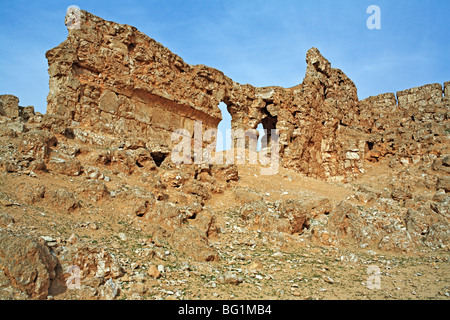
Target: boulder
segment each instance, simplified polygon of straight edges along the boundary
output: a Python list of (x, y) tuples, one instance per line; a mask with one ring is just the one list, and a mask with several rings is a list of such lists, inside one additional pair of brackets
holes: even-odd
[(226, 165), (216, 165), (218, 164), (211, 166), (211, 175), (216, 179), (228, 182), (231, 181), (237, 181), (239, 180), (239, 176), (237, 166), (232, 164)]
[(171, 237), (171, 241), (172, 246), (175, 250), (181, 254), (195, 259), (201, 261), (218, 261), (219, 259), (218, 254), (214, 248), (210, 247), (207, 239), (204, 233), (200, 230), (192, 226), (186, 225), (176, 229), (173, 233)]
[(80, 269), (80, 276), (85, 281), (98, 277), (115, 279), (123, 276), (124, 272), (123, 268), (119, 261), (103, 247), (99, 246), (95, 246), (84, 243), (77, 243), (75, 247), (69, 249), (69, 251), (64, 259), (64, 264), (78, 266)]
[(44, 130), (34, 130), (25, 133), (21, 136), (21, 140), (18, 148), (18, 152), (22, 155), (23, 158), (28, 160), (43, 159), (47, 159), (49, 156), (53, 147), (57, 144), (57, 140), (54, 134), (48, 131)]
[(79, 176), (82, 172), (82, 167), (80, 161), (76, 157), (72, 157), (61, 154), (51, 157), (48, 163), (47, 169), (52, 172), (69, 176)]
[(64, 188), (61, 188), (52, 190), (48, 191), (45, 191), (45, 199), (49, 200), (52, 206), (59, 208), (62, 208), (65, 212), (70, 213), (76, 210), (81, 207), (80, 202), (73, 193)]
[(441, 176), (443, 177), (439, 177), (437, 181), (436, 189), (441, 189), (445, 190), (446, 193), (450, 192), (450, 176)]
[(44, 241), (33, 237), (0, 230), (0, 269), (9, 280), (12, 286), (24, 292), (33, 299), (46, 299), (49, 292), (50, 285), (56, 276), (56, 268), (58, 264), (58, 260), (52, 253)]

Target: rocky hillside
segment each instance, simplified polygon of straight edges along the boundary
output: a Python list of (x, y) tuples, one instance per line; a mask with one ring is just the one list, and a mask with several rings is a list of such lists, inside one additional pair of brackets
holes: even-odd
[[(0, 95), (0, 298), (7, 299), (247, 299), (449, 298), (450, 274), (448, 263), (450, 180), (449, 119), (449, 83), (430, 85), (358, 100), (355, 84), (340, 70), (334, 69), (315, 47), (307, 52), (307, 70), (303, 83), (293, 88), (270, 87), (262, 88), (238, 84), (216, 69), (190, 65), (155, 41), (132, 27), (106, 21), (82, 10), (81, 29), (70, 29), (68, 39), (48, 53), (50, 84), (47, 115), (35, 112), (33, 106), (21, 107), (17, 96)], [(175, 164), (171, 159), (173, 130), (182, 128), (193, 134), (195, 121), (203, 121), (203, 129), (216, 128), (221, 119), (218, 103), (225, 102), (232, 117), (233, 129), (255, 129), (260, 122), (267, 129), (278, 129), (280, 133), (280, 169), (277, 175), (261, 175), (262, 164)], [(371, 290), (368, 285), (368, 266), (378, 267), (382, 287)], [(245, 150), (244, 155), (249, 158), (253, 150)]]

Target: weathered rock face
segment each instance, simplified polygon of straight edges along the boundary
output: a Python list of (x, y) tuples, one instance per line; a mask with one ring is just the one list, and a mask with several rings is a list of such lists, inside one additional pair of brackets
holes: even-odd
[(430, 151), (421, 141), (441, 140), (445, 130), (442, 122), (448, 120), (449, 83), (444, 84), (445, 99), (441, 85), (434, 84), (398, 92), (396, 98), (394, 94), (385, 94), (359, 101), (355, 85), (341, 70), (333, 68), (315, 47), (306, 52), (307, 69), (303, 83), (292, 88), (270, 87), (261, 88), (236, 83), (218, 70), (202, 65), (191, 66), (161, 45), (133, 27), (106, 21), (82, 10), (80, 29), (69, 29), (68, 40), (46, 53), (49, 62), (50, 90), (48, 97), (48, 114), (55, 114), (72, 123), (75, 138), (98, 145), (116, 145), (140, 138), (142, 147), (155, 156), (167, 157), (172, 149), (171, 135), (177, 129), (187, 129), (192, 138), (195, 120), (202, 121), (202, 130), (216, 128), (221, 119), (218, 103), (224, 102), (232, 117), (232, 129), (253, 130), (261, 123), (266, 130), (279, 129), (280, 158), (283, 165), (317, 178), (341, 180), (364, 172), (363, 163), (365, 158), (374, 161), (388, 154), (398, 154), (404, 162), (415, 161), (414, 157)]
[(12, 95), (1, 95), (0, 98), (0, 115), (6, 116), (9, 117), (18, 117), (19, 115), (19, 99), (16, 97)]
[(0, 231), (0, 241), (2, 245), (0, 247), (0, 269), (13, 286), (18, 288), (34, 299), (46, 299), (52, 281), (56, 276), (56, 268), (58, 261), (50, 251), (46, 244), (42, 241), (31, 237), (18, 235), (5, 231)]
[(169, 151), (171, 134), (175, 129), (184, 128), (192, 131), (195, 119), (202, 121), (204, 129), (217, 127), (221, 117), (218, 105), (224, 95), (224, 83), (226, 79), (221, 72), (202, 66), (191, 66), (152, 39), (143, 34), (133, 27), (109, 22), (83, 11), (81, 29), (70, 29), (68, 39), (57, 47), (46, 53), (49, 61), (50, 91), (48, 98), (48, 113), (57, 114), (89, 126), (93, 131), (124, 138), (139, 137), (144, 139), (152, 151), (162, 148)]
[(450, 81), (446, 82), (444, 84), (444, 95), (447, 100), (450, 99)]
[(74, 121), (73, 125), (82, 124), (74, 131), (76, 137), (86, 140), (87, 130), (110, 135), (108, 139), (91, 139), (93, 143), (107, 144), (118, 139), (142, 138), (150, 152), (162, 151), (168, 154), (172, 148), (171, 133), (177, 129), (186, 129), (193, 134), (194, 120), (202, 121), (202, 130), (216, 128), (221, 119), (218, 103), (225, 102), (232, 117), (232, 129), (255, 129), (260, 122), (265, 129), (280, 129), (281, 154), (285, 164), (313, 176), (324, 178), (348, 174), (360, 170), (361, 164), (357, 161), (362, 159), (357, 143), (342, 143), (345, 139), (339, 139), (339, 123), (345, 123), (357, 114), (358, 99), (355, 84), (341, 71), (333, 68), (315, 47), (307, 52), (307, 70), (304, 84), (291, 88), (272, 87), (260, 88), (236, 83), (218, 70), (201, 65), (191, 66), (157, 42), (143, 34), (133, 27), (103, 20), (87, 12), (81, 11), (81, 29), (70, 29), (68, 39), (47, 53), (50, 79), (50, 92), (48, 96), (48, 113), (59, 115)]
[[(404, 165), (421, 162), (430, 163), (442, 154), (448, 153), (448, 137), (450, 99), (447, 92), (443, 97), (443, 87), (439, 84), (431, 84), (394, 93), (386, 93), (360, 101), (360, 115), (356, 122), (351, 123), (352, 128), (364, 134), (367, 141), (367, 159), (375, 162), (387, 156), (394, 156), (394, 162), (399, 162)], [(444, 92), (448, 85), (448, 81), (444, 86)]]
[[(203, 66), (190, 66), (162, 46), (131, 27), (108, 22), (83, 11), (81, 30), (71, 30), (67, 41), (48, 52), (50, 80), (49, 114), (34, 113), (33, 107), (20, 107), (18, 98), (8, 95), (0, 96), (0, 209), (0, 299), (40, 299), (61, 294), (67, 297), (99, 299), (135, 298), (158, 287), (158, 294), (179, 275), (214, 273), (206, 263), (225, 269), (246, 268), (246, 259), (253, 261), (250, 270), (265, 260), (270, 263), (267, 270), (274, 270), (274, 258), (283, 256), (284, 248), (301, 252), (305, 240), (322, 246), (347, 246), (413, 253), (424, 246), (449, 250), (450, 158), (448, 149), (450, 82), (436, 84), (385, 94), (359, 101), (355, 85), (341, 70), (334, 69), (315, 47), (307, 52), (307, 71), (303, 83), (292, 88), (271, 87), (261, 88), (236, 83), (217, 70)], [(191, 137), (196, 119), (203, 122), (203, 130), (216, 127), (221, 118), (217, 106), (220, 100), (227, 104), (234, 129), (254, 129), (260, 123), (266, 128), (280, 130), (280, 152), (283, 165), (314, 177), (338, 180), (345, 179), (351, 183), (343, 185), (316, 181), (290, 170), (284, 170), (276, 177), (261, 180), (252, 168), (230, 164), (175, 164), (170, 158), (172, 130), (187, 128)], [(219, 284), (239, 284), (243, 280), (234, 270), (217, 277)], [(366, 177), (352, 181), (351, 177), (363, 171), (369, 160), (385, 162), (372, 166)], [(162, 277), (158, 285), (150, 282)], [(283, 268), (287, 261), (279, 259)]]
[(280, 133), (282, 142), (286, 147), (284, 153), (285, 165), (295, 168), (313, 177), (326, 178), (356, 174), (362, 166), (362, 156), (358, 141), (352, 139), (341, 127), (356, 117), (358, 99), (355, 84), (340, 70), (331, 68), (330, 63), (323, 57), (317, 49), (313, 48), (307, 52), (307, 67), (306, 76), (302, 85), (293, 88), (293, 101), (284, 107), (283, 113), (287, 115), (283, 123), (286, 124), (285, 137)]
[(19, 98), (13, 95), (0, 95), (0, 116), (4, 116), (10, 118), (15, 118), (22, 117), (26, 121), (32, 116), (34, 115), (34, 107), (30, 106), (25, 107), (19, 106)]

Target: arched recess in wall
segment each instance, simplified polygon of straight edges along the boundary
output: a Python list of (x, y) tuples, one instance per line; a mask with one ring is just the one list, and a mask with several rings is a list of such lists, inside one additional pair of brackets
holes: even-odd
[[(261, 110), (264, 115), (261, 121), (258, 125), (257, 129), (259, 132), (258, 147), (258, 151), (271, 145), (270, 140), (271, 142), (271, 130), (276, 129), (277, 125), (278, 118), (277, 113), (274, 109), (272, 104), (269, 101), (265, 103), (269, 103)], [(264, 130), (260, 130), (261, 127)]]
[(218, 131), (216, 147), (216, 151), (218, 152), (230, 149), (231, 145), (231, 122), (232, 118), (230, 113), (228, 111), (227, 106), (224, 102), (220, 102), (219, 107), (221, 111), (222, 116), (222, 120), (218, 126)]

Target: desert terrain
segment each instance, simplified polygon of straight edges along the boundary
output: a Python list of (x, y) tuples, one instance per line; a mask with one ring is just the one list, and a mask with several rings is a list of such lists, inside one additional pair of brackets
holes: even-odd
[[(315, 47), (306, 53), (307, 71), (303, 83), (292, 88), (271, 87), (259, 88), (234, 82), (218, 70), (201, 65), (192, 66), (132, 26), (111, 23), (82, 10), (80, 29), (70, 29), (68, 39), (48, 52), (50, 86), (47, 114), (36, 113), (32, 106), (21, 107), (18, 96), (0, 95), (0, 299), (11, 300), (344, 300), (448, 300), (450, 295), (449, 208), (450, 176), (449, 111), (450, 82), (427, 85), (359, 100), (355, 84), (339, 69), (334, 69)], [(201, 133), (216, 128), (222, 118), (217, 104), (224, 101), (232, 117), (232, 129), (253, 130), (261, 123), (266, 130), (279, 130), (279, 140), (270, 140), (269, 147), (279, 145), (279, 166), (273, 174), (263, 174), (267, 164), (249, 162), (252, 150), (237, 148), (232, 151), (244, 151), (245, 159), (235, 153), (233, 163), (178, 163), (171, 160), (175, 144), (171, 136), (176, 129), (183, 129), (181, 137), (194, 138), (198, 121), (202, 123)]]

